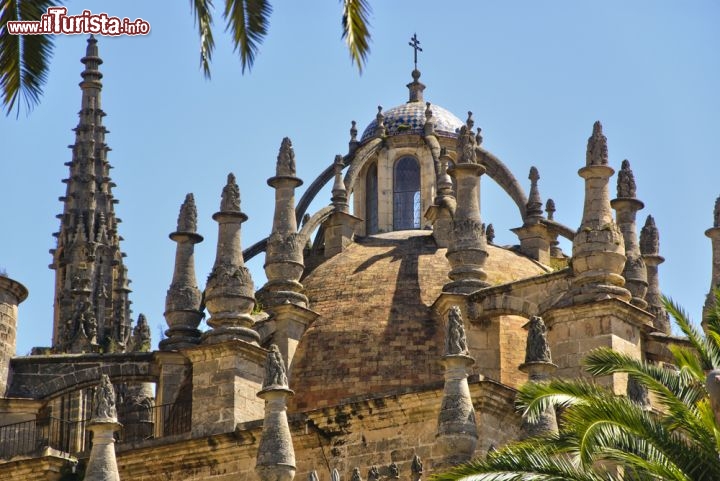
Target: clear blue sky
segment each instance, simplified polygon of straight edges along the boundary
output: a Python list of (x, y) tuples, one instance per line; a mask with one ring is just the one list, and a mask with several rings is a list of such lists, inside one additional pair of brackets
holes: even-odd
[[(539, 167), (541, 195), (556, 200), (558, 220), (574, 228), (580, 224), (584, 186), (576, 171), (584, 164), (586, 142), (595, 120), (601, 120), (608, 139), (611, 165), (617, 170), (624, 158), (630, 159), (645, 208), (638, 216), (654, 215), (661, 234), (661, 287), (698, 318), (710, 281), (710, 244), (703, 231), (711, 226), (714, 201), (720, 193), (718, 147), (720, 100), (720, 4), (712, 0), (683, 2), (651, 0), (590, 2), (566, 1), (372, 1), (372, 51), (362, 76), (353, 67), (340, 37), (340, 1), (275, 1), (269, 34), (251, 74), (243, 76), (218, 14), (212, 81), (204, 80), (199, 69), (198, 40), (187, 2), (108, 1), (66, 2), (71, 14), (83, 9), (150, 21), (152, 32), (146, 37), (99, 38), (104, 77), (103, 100), (116, 198), (131, 285), (134, 315), (147, 314), (156, 343), (174, 258), (174, 244), (166, 235), (175, 229), (178, 208), (186, 193), (194, 191), (204, 243), (197, 245), (197, 271), (201, 288), (213, 263), (217, 226), (210, 218), (217, 208), (227, 172), (235, 172), (241, 189), (243, 209), (251, 218), (243, 227), (244, 247), (270, 233), (273, 192), (264, 181), (273, 174), (278, 147), (283, 136), (293, 139), (299, 174), (308, 185), (338, 153), (346, 153), (350, 120), (357, 120), (361, 131), (375, 116), (377, 104), (388, 108), (406, 101), (413, 57), (408, 40), (416, 31), (423, 47), (419, 62), (427, 98), (464, 118), (469, 109), (483, 130), (485, 147), (500, 157), (526, 186), (529, 166)], [(80, 102), (79, 82), (86, 37), (56, 37), (56, 50), (42, 103), (30, 116), (0, 118), (0, 213), (0, 266), (30, 289), (30, 298), (21, 305), (17, 354), (27, 354), (33, 346), (51, 344), (53, 273), (48, 267), (58, 221), (70, 150)], [(496, 225), (497, 244), (517, 243), (509, 229), (521, 223), (512, 203), (487, 179), (483, 179), (483, 219)], [(264, 282), (260, 257), (249, 263), (258, 285)], [(326, 191), (314, 208), (330, 202)]]

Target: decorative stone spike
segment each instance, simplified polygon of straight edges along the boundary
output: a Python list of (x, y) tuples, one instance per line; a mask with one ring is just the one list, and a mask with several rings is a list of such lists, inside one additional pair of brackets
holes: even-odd
[(462, 293), (470, 293), (488, 286), (487, 275), (483, 268), (487, 258), (486, 239), (481, 219), (479, 198), (480, 188), (480, 177), (485, 171), (485, 167), (477, 163), (475, 138), (472, 133), (472, 112), (468, 112), (467, 124), (461, 128), (457, 143), (458, 162), (447, 172), (456, 179), (456, 209), (454, 213), (449, 244), (446, 255), (452, 267), (448, 275), (451, 281), (443, 287), (443, 292)]
[(103, 374), (95, 393), (92, 410), (92, 416), (87, 429), (93, 433), (91, 451), (84, 479), (86, 481), (120, 481), (114, 446), (115, 440), (113, 434), (122, 426), (118, 423), (115, 402), (115, 393), (108, 376)]
[[(563, 258), (564, 256), (560, 247), (559, 248), (558, 234), (555, 229), (551, 228), (549, 231), (550, 237), (550, 258)], [(547, 217), (547, 221), (554, 221), (554, 213), (556, 212), (556, 208), (555, 203), (553, 199), (549, 198), (546, 203), (545, 210)]]
[(136, 324), (132, 332), (131, 338), (131, 342), (129, 347), (131, 351), (138, 352), (147, 352), (151, 351), (151, 332), (146, 318), (144, 314), (140, 313)]
[(476, 134), (475, 138), (477, 146), (479, 146), (482, 144), (483, 140), (482, 133), (481, 135), (482, 129), (479, 127), (478, 126), (476, 130)]
[(241, 245), (241, 224), (247, 220), (247, 216), (240, 211), (240, 192), (235, 180), (235, 176), (231, 173), (223, 190), (221, 200), (221, 209), (212, 216), (217, 223), (219, 230), (215, 263), (206, 283), (205, 298), (206, 306), (211, 316), (207, 322), (212, 329), (203, 335), (203, 343), (214, 343), (237, 339), (257, 344), (260, 336), (252, 327), (254, 323), (251, 313), (255, 305), (254, 286), (249, 270), (245, 267)]
[(625, 248), (622, 234), (614, 222), (610, 206), (608, 188), (609, 178), (615, 172), (608, 165), (607, 139), (602, 133), (601, 123), (595, 122), (591, 136), (588, 141), (586, 160), (587, 165), (578, 172), (581, 177), (585, 179), (585, 192), (583, 218), (581, 225), (573, 240), (572, 264), (574, 276), (571, 290), (564, 301), (569, 303), (580, 304), (607, 298), (615, 298), (629, 302), (631, 294), (624, 286), (625, 281), (621, 274), (625, 264)]
[(417, 481), (422, 478), (423, 470), (423, 464), (419, 456), (415, 454), (412, 461), (411, 465), (412, 481)]
[[(556, 371), (557, 367), (553, 362), (547, 336), (547, 329), (541, 317), (533, 316), (525, 326), (528, 330), (525, 361), (519, 368), (523, 372), (527, 373), (530, 381), (542, 381), (547, 379)], [(555, 410), (551, 405), (535, 420), (531, 421), (524, 417), (522, 427), (523, 437), (530, 437), (548, 432), (557, 432), (558, 428)]]
[(295, 474), (295, 458), (291, 435), (287, 419), (287, 398), (295, 393), (287, 387), (287, 377), (284, 363), (277, 346), (271, 345), (270, 350), (267, 355), (265, 367), (265, 376), (262, 390), (256, 395), (265, 400), (265, 413), (262, 433), (259, 442), (256, 466), (256, 472), (262, 481), (291, 481)]
[(552, 198), (548, 198), (547, 203), (546, 201), (545, 211), (547, 215), (547, 219), (550, 220), (554, 220), (554, 213), (556, 212), (556, 208), (554, 200)]
[(653, 217), (649, 215), (646, 220), (645, 224), (640, 233), (640, 250), (646, 266), (648, 287), (645, 299), (648, 304), (648, 311), (654, 315), (653, 325), (656, 329), (666, 334), (670, 334), (671, 328), (669, 317), (667, 312), (663, 306), (659, 284), (658, 266), (666, 260), (659, 253), (659, 233)]
[(442, 402), (439, 415), (437, 435), (437, 442), (442, 458), (441, 467), (449, 467), (467, 461), (471, 458), (476, 448), (478, 436), (474, 410), (467, 380), (468, 370), (474, 362), (473, 358), (469, 356), (461, 312), (459, 306), (453, 306), (449, 309), (446, 330), (445, 353), (442, 360), (445, 370), (445, 382)]
[(384, 123), (384, 117), (382, 113), (382, 106), (378, 106), (377, 110), (378, 110), (376, 117), (376, 121), (375, 136), (381, 138), (385, 137), (387, 132)]
[(334, 162), (334, 175), (335, 173), (334, 184), (332, 190), (332, 197), (331, 201), (337, 212), (343, 212), (347, 213), (349, 209), (346, 188), (343, 179), (342, 173), (344, 166), (344, 160), (342, 155), (336, 155)]
[(265, 306), (270, 307), (280, 304), (289, 303), (305, 307), (307, 306), (307, 297), (302, 294), (303, 287), (299, 280), (304, 269), (303, 244), (298, 235), (295, 207), (294, 190), (304, 182), (295, 176), (295, 156), (291, 141), (285, 137), (282, 142), (278, 156), (277, 175), (269, 179), (267, 184), (275, 189), (275, 206), (272, 231), (269, 237), (266, 251), (265, 270), (268, 281), (263, 288), (262, 301)]
[(636, 186), (633, 173), (628, 160), (624, 160), (618, 176), (617, 191), (619, 197), (611, 201), (611, 206), (616, 210), (617, 224), (623, 236), (626, 260), (622, 274), (625, 279), (625, 285), (632, 295), (631, 303), (642, 309), (646, 309), (648, 305), (645, 299), (648, 287), (647, 270), (638, 242), (636, 226), (636, 213), (644, 207), (643, 203), (635, 198)]
[(166, 295), (165, 318), (169, 328), (166, 332), (167, 337), (160, 342), (160, 350), (173, 350), (192, 346), (199, 343), (201, 334), (197, 328), (203, 315), (201, 308), (201, 292), (197, 285), (194, 258), (194, 244), (201, 242), (204, 238), (197, 233), (197, 212), (194, 200), (193, 193), (188, 193), (181, 207), (177, 222), (177, 230), (169, 235), (170, 239), (177, 243), (174, 272), (172, 281)]
[(354, 467), (353, 470), (351, 477), (351, 481), (363, 481), (360, 473), (360, 469), (358, 467)]
[[(720, 196), (716, 200), (713, 215), (713, 227), (705, 231), (705, 235), (711, 239), (712, 251), (712, 264), (711, 285), (706, 300), (704, 308), (705, 312), (713, 307), (715, 303), (714, 289), (720, 287)], [(703, 325), (704, 323), (704, 316), (703, 317)]]
[(526, 205), (526, 222), (533, 223), (537, 223), (542, 219), (543, 215), (542, 203), (538, 187), (538, 181), (540, 178), (539, 173), (536, 167), (531, 166), (528, 179), (531, 181), (530, 191), (527, 204)]

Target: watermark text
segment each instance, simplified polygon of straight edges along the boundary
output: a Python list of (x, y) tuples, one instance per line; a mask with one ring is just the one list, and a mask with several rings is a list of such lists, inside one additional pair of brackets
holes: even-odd
[(12, 35), (36, 35), (59, 34), (71, 35), (78, 34), (94, 34), (108, 36), (131, 35), (147, 35), (150, 31), (150, 23), (140, 18), (133, 20), (111, 16), (105, 13), (94, 14), (89, 10), (84, 10), (80, 15), (68, 15), (66, 7), (55, 7), (47, 8), (47, 13), (43, 14), (39, 21), (9, 21), (6, 25), (7, 32)]

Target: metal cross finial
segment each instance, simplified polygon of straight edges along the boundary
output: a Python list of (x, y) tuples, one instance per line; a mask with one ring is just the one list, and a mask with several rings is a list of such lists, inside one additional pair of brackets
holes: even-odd
[(421, 47), (420, 48), (420, 43), (417, 37), (417, 36), (415, 32), (412, 38), (410, 43), (409, 41), (409, 45), (414, 48), (414, 67), (416, 71), (417, 69), (417, 52), (419, 51), (423, 51)]

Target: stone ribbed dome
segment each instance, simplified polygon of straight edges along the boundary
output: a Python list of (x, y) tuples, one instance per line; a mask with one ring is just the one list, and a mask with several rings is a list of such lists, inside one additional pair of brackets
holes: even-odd
[[(384, 122), (388, 135), (411, 134), (422, 134), (424, 130), (426, 104), (420, 101), (412, 101), (392, 108), (383, 112)], [(435, 133), (441, 136), (457, 136), (457, 132), (464, 123), (449, 111), (439, 106), (431, 104), (432, 117)], [(362, 133), (361, 142), (365, 141), (374, 135), (377, 125), (377, 120), (373, 120)]]
[[(301, 339), (291, 366), (291, 387), (296, 393), (292, 402), (297, 410), (315, 409), (338, 404), (342, 399), (392, 391), (403, 387), (419, 385), (443, 380), (439, 360), (442, 354), (443, 333), (432, 316), (431, 306), (440, 293), (450, 268), (443, 249), (437, 248), (430, 231), (398, 231), (359, 239), (344, 251), (317, 267), (303, 282), (312, 308), (321, 315), (309, 328)], [(529, 259), (503, 248), (488, 246), (489, 255), (486, 266), (489, 283), (498, 284), (546, 273), (544, 269)]]

